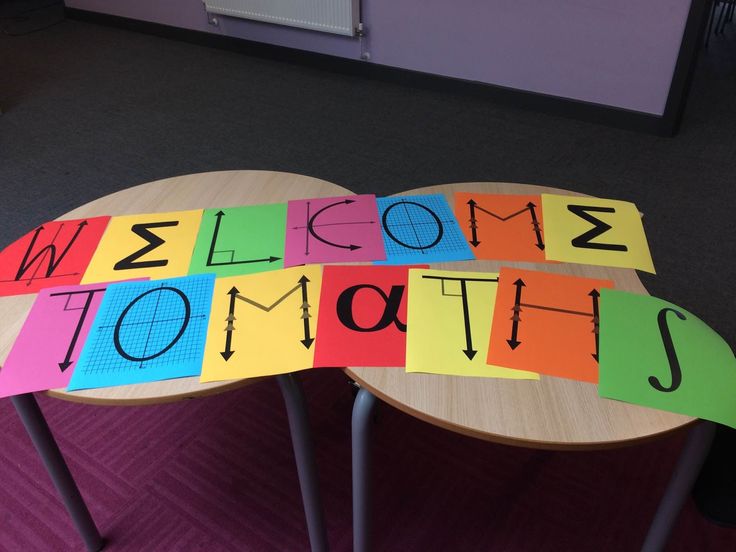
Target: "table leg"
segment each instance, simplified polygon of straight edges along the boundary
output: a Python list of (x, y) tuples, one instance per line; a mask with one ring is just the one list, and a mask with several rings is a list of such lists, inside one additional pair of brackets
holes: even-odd
[(88, 551), (95, 552), (103, 549), (104, 543), (54, 438), (33, 394), (27, 393), (11, 397), (14, 406), (68, 511), (80, 535), (84, 541)]
[(314, 552), (320, 552), (329, 550), (320, 493), (312, 440), (303, 391), (299, 379), (293, 373), (276, 376), (285, 402), (301, 491), (306, 518), (311, 549)]
[(715, 423), (701, 420), (691, 430), (669, 483), (662, 498), (642, 548), (642, 552), (657, 552), (663, 550), (684, 502), (691, 490), (707, 455), (715, 433)]
[(370, 537), (370, 453), (369, 431), (371, 423), (371, 415), (376, 403), (376, 397), (364, 388), (361, 388), (355, 400), (352, 413), (352, 459), (353, 513), (353, 534), (354, 552), (368, 552), (371, 546)]

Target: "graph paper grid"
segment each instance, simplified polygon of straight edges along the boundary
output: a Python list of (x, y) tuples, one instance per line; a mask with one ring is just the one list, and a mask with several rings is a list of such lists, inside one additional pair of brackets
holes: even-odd
[(386, 252), (386, 260), (374, 262), (380, 265), (385, 264), (392, 265), (463, 260), (473, 260), (474, 256), (444, 196), (438, 194), (428, 195), (378, 198), (377, 201)]
[(101, 304), (69, 385), (69, 390), (121, 385), (200, 375), (215, 276), (210, 273), (179, 278), (115, 284), (109, 286)]

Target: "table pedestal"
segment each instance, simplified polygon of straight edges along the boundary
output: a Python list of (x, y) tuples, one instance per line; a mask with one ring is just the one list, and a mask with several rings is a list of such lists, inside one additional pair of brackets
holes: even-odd
[(692, 489), (707, 455), (715, 434), (715, 423), (702, 420), (691, 429), (686, 442), (672, 476), (653, 520), (642, 548), (642, 552), (656, 552), (664, 549), (676, 520), (687, 497)]
[[(660, 503), (642, 548), (642, 552), (658, 552), (664, 549), (683, 504), (690, 492), (707, 455), (715, 433), (715, 424), (707, 421), (700, 421), (691, 429), (677, 464)], [(370, 510), (371, 506), (370, 489), (370, 427), (371, 415), (377, 401), (376, 397), (364, 388), (361, 388), (355, 400), (352, 415), (352, 463), (354, 552), (369, 552), (371, 548)]]
[(33, 443), (68, 511), (76, 527), (86, 546), (88, 551), (95, 552), (103, 548), (104, 542), (92, 518), (81, 494), (33, 394), (28, 393), (11, 397), (12, 402)]
[(306, 408), (305, 400), (300, 381), (293, 373), (277, 376), (286, 407), (302, 496), (311, 548), (312, 552), (321, 552), (329, 550), (325, 527), (323, 509), (319, 489), (319, 485), (314, 457), (313, 444)]
[[(89, 552), (97, 552), (103, 548), (104, 542), (92, 518), (81, 494), (33, 394), (27, 393), (10, 398), (33, 443)], [(303, 392), (300, 382), (293, 373), (277, 376), (286, 407), (311, 548), (312, 552), (326, 552), (329, 548), (327, 539), (311, 435)]]

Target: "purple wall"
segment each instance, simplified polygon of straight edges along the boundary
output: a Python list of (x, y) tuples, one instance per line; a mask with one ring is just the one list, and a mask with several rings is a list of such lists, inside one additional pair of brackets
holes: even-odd
[[(363, 20), (369, 31), (362, 48), (370, 53), (370, 62), (575, 99), (659, 115), (663, 114), (691, 0), (454, 0), (362, 0)], [(220, 27), (207, 24), (202, 2), (197, 0), (66, 0), (66, 6), (70, 7), (220, 34), (355, 59), (360, 59), (362, 45), (356, 39), (218, 16)]]

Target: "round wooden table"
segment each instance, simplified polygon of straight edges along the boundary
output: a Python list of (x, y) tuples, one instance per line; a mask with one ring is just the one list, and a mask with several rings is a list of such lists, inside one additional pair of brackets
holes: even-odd
[[(224, 171), (174, 177), (132, 187), (95, 200), (63, 215), (58, 220), (75, 219), (104, 215), (123, 215), (286, 202), (293, 199), (350, 195), (350, 190), (319, 179), (293, 174), (265, 171)], [(101, 548), (102, 540), (32, 393), (12, 397), (13, 402), (88, 548), (93, 551)], [(299, 382), (292, 373), (277, 377), (285, 401), (296, 459), (312, 550), (326, 550), (327, 542), (304, 400)], [(47, 391), (50, 396), (70, 401), (110, 405), (133, 405), (156, 404), (218, 393), (252, 383), (255, 379), (207, 383), (201, 384), (197, 376), (155, 382), (68, 392), (63, 389)], [(5, 361), (35, 298), (35, 294), (0, 298), (0, 311), (4, 317), (0, 328), (0, 366)]]
[[(544, 376), (538, 381), (499, 379), (412, 373), (399, 369), (351, 368), (344, 370), (361, 387), (353, 412), (354, 550), (358, 552), (370, 551), (369, 502), (369, 419), (376, 397), (406, 413), (437, 426), (466, 435), (499, 443), (543, 449), (566, 450), (600, 449), (627, 445), (655, 438), (696, 422), (694, 418), (598, 397), (597, 385), (571, 380)], [(529, 263), (480, 260), (431, 264), (432, 268), (468, 271), (498, 272), (502, 265), (587, 277), (613, 280), (616, 288), (639, 294), (647, 293), (634, 270), (564, 263)], [(548, 193), (580, 195), (569, 191), (531, 185), (504, 183), (474, 182), (433, 186), (410, 190), (397, 195), (444, 194), (450, 205), (454, 204), (453, 193), (458, 191), (507, 194), (533, 194)]]

